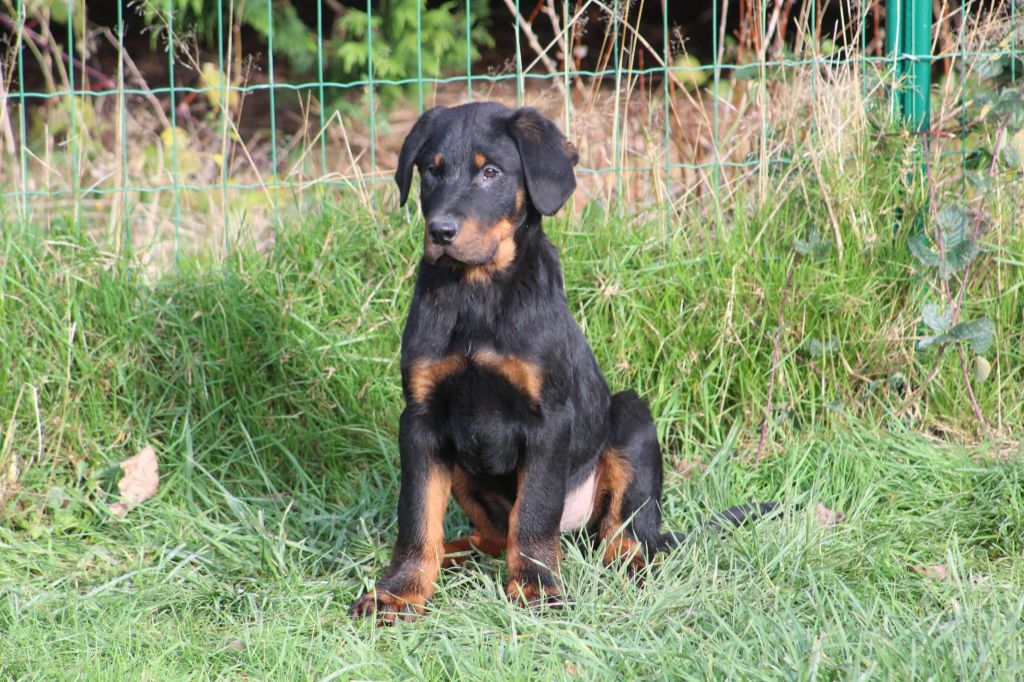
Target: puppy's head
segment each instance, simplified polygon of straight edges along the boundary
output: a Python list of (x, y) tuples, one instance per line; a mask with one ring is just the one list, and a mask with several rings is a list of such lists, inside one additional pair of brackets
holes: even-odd
[(400, 206), (408, 200), (414, 165), (421, 173), (420, 203), (425, 222), (424, 259), (473, 273), (492, 272), (505, 268), (515, 259), (515, 233), (531, 209), (546, 216), (558, 212), (576, 187), (573, 168), (579, 156), (554, 123), (530, 107), (514, 110), (495, 103), (475, 103), (452, 108), (438, 107), (426, 111), (415, 124), (402, 146), (395, 178), (400, 194)]

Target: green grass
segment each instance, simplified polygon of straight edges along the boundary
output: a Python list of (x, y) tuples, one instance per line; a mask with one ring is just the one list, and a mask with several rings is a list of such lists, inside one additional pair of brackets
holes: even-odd
[[(333, 205), (282, 232), (272, 258), (240, 246), (224, 264), (184, 257), (177, 273), (147, 282), (137, 267), (70, 233), (4, 227), (0, 258), (0, 677), (47, 679), (205, 678), (330, 679), (736, 678), (1007, 679), (1023, 676), (1024, 460), (1020, 458), (1024, 239), (1009, 211), (995, 211), (989, 246), (968, 297), (968, 311), (997, 321), (991, 378), (975, 387), (980, 407), (999, 434), (982, 440), (955, 353), (948, 354), (915, 408), (898, 415), (904, 397), (927, 373), (935, 356), (912, 351), (922, 302), (934, 299), (934, 283), (916, 270), (902, 231), (893, 232), (891, 185), (881, 182), (860, 189), (841, 219), (860, 221), (847, 237), (845, 254), (793, 262), (792, 240), (821, 225), (822, 205), (814, 190), (789, 192), (767, 208), (730, 207), (728, 236), (694, 236), (695, 215), (669, 229), (637, 218), (607, 219), (598, 211), (547, 223), (563, 254), (569, 300), (614, 388), (634, 387), (651, 400), (669, 463), (664, 506), (669, 527), (686, 528), (716, 509), (744, 501), (777, 498), (840, 510), (847, 516), (836, 529), (820, 528), (808, 513), (694, 541), (652, 567), (643, 584), (600, 566), (594, 551), (566, 537), (563, 573), (575, 606), (559, 612), (533, 612), (510, 605), (502, 595), (504, 565), (490, 558), (444, 574), (431, 613), (414, 623), (385, 630), (347, 618), (349, 604), (386, 563), (395, 533), (399, 336), (415, 273), (417, 238), (404, 217)], [(111, 467), (150, 442), (159, 452), (162, 478), (159, 494), (120, 521), (108, 514)], [(794, 266), (765, 459), (754, 462), (782, 290)], [(837, 340), (837, 349), (808, 363), (799, 348), (810, 338)], [(911, 569), (946, 563), (953, 578), (939, 582)], [(451, 513), (449, 531), (465, 530), (460, 514)]]

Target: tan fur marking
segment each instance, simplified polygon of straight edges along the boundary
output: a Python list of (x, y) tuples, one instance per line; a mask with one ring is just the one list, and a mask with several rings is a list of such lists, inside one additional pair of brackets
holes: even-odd
[(545, 594), (537, 583), (531, 582), (524, 583), (517, 579), (511, 579), (506, 588), (506, 593), (509, 598), (520, 602), (528, 606), (543, 599)]
[(534, 363), (514, 356), (499, 354), (493, 351), (484, 349), (476, 352), (473, 356), (472, 361), (501, 375), (519, 390), (528, 396), (534, 404), (540, 402), (543, 385), (543, 376), (539, 367)]
[(424, 540), (422, 554), (415, 584), (408, 594), (395, 595), (404, 601), (418, 607), (422, 607), (434, 593), (437, 579), (445, 552), (443, 523), (444, 517), (451, 491), (451, 478), (448, 470), (437, 464), (432, 464), (426, 486), (422, 522), (420, 533)]
[(469, 560), (472, 552), (481, 552), (497, 558), (505, 548), (506, 544), (505, 538), (498, 541), (493, 540), (476, 533), (472, 533), (469, 535), (444, 544), (445, 557), (442, 563), (442, 568), (448, 568), (456, 566)]
[(490, 263), (480, 265), (468, 266), (464, 269), (463, 276), (466, 281), (477, 283), (486, 283), (492, 278), (494, 274), (505, 269), (514, 261), (516, 254), (516, 247), (514, 238), (515, 228), (515, 223), (508, 218), (503, 218), (489, 230), (482, 230), (478, 223), (468, 223), (469, 227), (473, 228), (475, 232), (474, 237), (469, 238), (478, 243), (483, 240), (488, 232), (493, 232), (497, 239), (497, 247)]
[(508, 566), (510, 577), (514, 578), (521, 573), (524, 558), (521, 553), (517, 540), (520, 510), (522, 498), (522, 492), (525, 469), (521, 467), (517, 473), (517, 491), (516, 500), (510, 513), (507, 540), (506, 562)]
[(428, 570), (427, 576), (432, 582), (437, 576), (437, 572), (444, 554), (444, 538), (443, 521), (451, 491), (451, 474), (447, 469), (438, 464), (431, 464), (425, 495), (423, 527), (421, 531), (424, 541), (423, 561)]
[[(461, 467), (455, 466), (452, 472), (452, 492), (459, 505), (471, 523), (473, 531), (469, 536), (454, 541), (445, 545), (445, 553), (466, 552), (473, 548), (496, 557), (505, 549), (507, 540), (506, 533), (493, 523), (487, 509), (473, 495), (474, 487), (472, 480)], [(466, 560), (468, 556), (446, 558), (443, 565), (450, 566)], [(509, 511), (506, 505), (505, 512)]]
[(520, 215), (524, 205), (525, 201), (525, 191), (521, 188), (516, 191), (515, 201), (516, 215)]
[(420, 534), (423, 539), (423, 551), (414, 569), (414, 576), (403, 590), (397, 593), (380, 591), (375, 587), (372, 592), (365, 595), (361, 601), (375, 602), (379, 620), (390, 624), (397, 619), (405, 620), (410, 616), (400, 612), (410, 605), (416, 613), (422, 613), (426, 604), (436, 589), (436, 582), (444, 555), (444, 540), (443, 521), (451, 489), (451, 477), (448, 469), (432, 462), (424, 494)]
[(484, 154), (477, 152), (474, 156), (474, 162), (475, 166), (479, 169), (483, 167), (487, 162), (487, 158)]
[(440, 167), (442, 162), (442, 155), (439, 151), (438, 153), (436, 153), (433, 160), (434, 162), (434, 166), (436, 167)]
[(417, 359), (411, 365), (409, 375), (409, 391), (414, 403), (422, 405), (428, 401), (437, 385), (447, 377), (459, 371), (465, 367), (465, 358), (457, 353), (437, 359)]
[(628, 560), (629, 566), (634, 570), (639, 570), (645, 566), (646, 562), (638, 542), (622, 535), (618, 535), (607, 543), (606, 549), (603, 558), (603, 562), (607, 565), (620, 561)]
[(595, 513), (604, 513), (598, 533), (600, 539), (606, 542), (604, 560), (607, 564), (619, 557), (629, 556), (637, 545), (636, 541), (624, 535), (622, 512), (622, 504), (625, 491), (634, 476), (629, 464), (616, 448), (609, 448), (601, 455), (600, 468), (600, 476), (596, 498)]

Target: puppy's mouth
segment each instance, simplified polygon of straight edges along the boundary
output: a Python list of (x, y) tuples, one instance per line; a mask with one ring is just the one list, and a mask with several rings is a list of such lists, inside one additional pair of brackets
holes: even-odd
[(446, 253), (442, 253), (439, 257), (432, 261), (432, 264), (448, 267), (462, 267), (467, 265)]
[(425, 245), (424, 254), (425, 259), (429, 264), (452, 268), (460, 268), (484, 265), (491, 263), (495, 257), (498, 249), (498, 243), (491, 244), (485, 254), (466, 254), (457, 244), (439, 245), (429, 242)]

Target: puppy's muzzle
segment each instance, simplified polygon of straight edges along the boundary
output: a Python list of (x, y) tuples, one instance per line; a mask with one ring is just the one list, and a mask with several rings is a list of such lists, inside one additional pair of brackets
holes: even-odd
[(428, 231), (432, 242), (437, 245), (442, 246), (450, 245), (458, 234), (460, 230), (459, 222), (453, 218), (445, 216), (432, 218), (428, 221)]

